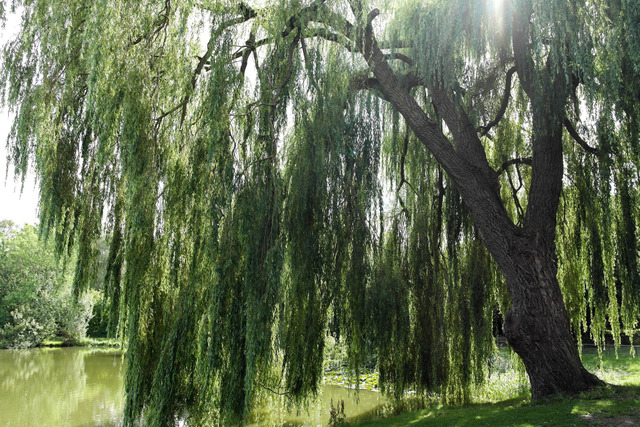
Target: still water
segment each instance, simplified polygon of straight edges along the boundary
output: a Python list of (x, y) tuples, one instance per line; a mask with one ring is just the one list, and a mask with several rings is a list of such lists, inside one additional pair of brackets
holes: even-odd
[(3, 426), (103, 426), (116, 425), (120, 419), (124, 402), (123, 389), (122, 361), (120, 353), (110, 350), (78, 348), (64, 348), (50, 349), (45, 348), (28, 350), (0, 350), (0, 411)]
[[(123, 389), (123, 363), (120, 351), (112, 350), (80, 348), (44, 348), (28, 350), (0, 350), (0, 423), (4, 426), (83, 426), (116, 426), (120, 424), (124, 402)], [(367, 412), (384, 403), (384, 398), (378, 393), (362, 390), (358, 394), (338, 386), (324, 386), (318, 401), (309, 411), (291, 412), (274, 408), (265, 408), (253, 417), (259, 421), (254, 425), (266, 425), (299, 424), (315, 426), (326, 425), (329, 419), (330, 403), (344, 400), (345, 414), (350, 417)]]

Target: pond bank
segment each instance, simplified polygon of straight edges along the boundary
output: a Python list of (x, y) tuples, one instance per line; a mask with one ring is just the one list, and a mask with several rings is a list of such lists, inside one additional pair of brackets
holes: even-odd
[(86, 347), (117, 348), (121, 348), (121, 340), (114, 338), (100, 338), (88, 337), (81, 340), (72, 340), (70, 341), (60, 337), (57, 337), (45, 340), (38, 346), (35, 348), (56, 348), (79, 347)]

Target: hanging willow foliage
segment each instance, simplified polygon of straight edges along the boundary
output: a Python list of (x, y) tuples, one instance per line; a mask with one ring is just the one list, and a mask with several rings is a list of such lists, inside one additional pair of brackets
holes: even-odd
[[(375, 359), (382, 389), (399, 398), (407, 391), (438, 393), (448, 402), (468, 401), (475, 386), (483, 383), (494, 347), (494, 314), (506, 315), (511, 306), (509, 285), (494, 260), (472, 191), (460, 185), (462, 172), (475, 173), (476, 181), (491, 180), (491, 188), (514, 229), (526, 234), (529, 220), (540, 112), (550, 107), (537, 102), (535, 87), (543, 94), (545, 71), (570, 85), (564, 107), (562, 149), (565, 169), (558, 213), (554, 261), (572, 330), (580, 344), (585, 331), (601, 346), (610, 333), (617, 345), (624, 334), (632, 340), (640, 319), (639, 225), (640, 103), (640, 6), (634, 1), (499, 1), (435, 0), (424, 2), (299, 1), (247, 2), (173, 0), (135, 1), (13, 1), (22, 18), (19, 34), (4, 47), (1, 74), (4, 104), (16, 113), (9, 140), (9, 158), (23, 178), (33, 168), (40, 182), (40, 233), (53, 239), (61, 256), (78, 253), (75, 280), (76, 295), (97, 279), (98, 239), (106, 235), (109, 241), (104, 291), (109, 300), (110, 332), (124, 338), (127, 350), (125, 424), (171, 425), (181, 418), (197, 424), (240, 423), (264, 393), (280, 393), (299, 406), (317, 392), (322, 379), (325, 342), (328, 333), (345, 345), (355, 385), (366, 362)], [(528, 12), (531, 73), (527, 74), (514, 54), (520, 15)], [(444, 146), (431, 145), (413, 124), (424, 115)], [(482, 163), (475, 162), (473, 146), (459, 144), (470, 131), (480, 144)], [(0, 1), (0, 19), (6, 19), (7, 2)], [(383, 63), (394, 76), (385, 83)], [(450, 151), (461, 163), (447, 161)]]

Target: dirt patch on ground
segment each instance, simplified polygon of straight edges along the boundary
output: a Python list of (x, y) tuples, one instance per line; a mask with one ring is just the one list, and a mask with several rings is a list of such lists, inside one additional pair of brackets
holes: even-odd
[(640, 426), (640, 417), (636, 416), (621, 416), (611, 417), (588, 414), (589, 415), (579, 415), (580, 418), (588, 422), (590, 426), (622, 426), (627, 427)]

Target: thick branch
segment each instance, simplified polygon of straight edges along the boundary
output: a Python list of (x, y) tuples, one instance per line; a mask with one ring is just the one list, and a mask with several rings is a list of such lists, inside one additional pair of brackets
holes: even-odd
[(357, 49), (351, 42), (348, 38), (344, 37), (337, 33), (332, 32), (325, 28), (309, 28), (304, 31), (304, 37), (308, 38), (311, 37), (317, 37), (342, 45), (347, 51), (352, 52), (357, 52)]
[(513, 20), (512, 37), (514, 56), (519, 80), (522, 86), (529, 97), (533, 99), (535, 95), (534, 90), (534, 75), (535, 65), (531, 53), (531, 49), (529, 41), (529, 28), (531, 16), (533, 12), (531, 5), (528, 1), (520, 1), (513, 5)]
[(385, 54), (385, 56), (384, 56), (386, 60), (394, 59), (399, 60), (404, 62), (410, 66), (414, 66), (414, 61), (409, 57), (406, 55), (396, 52), (395, 52), (391, 54)]
[[(370, 66), (376, 79), (375, 83), (379, 84), (379, 89), (390, 103), (403, 115), (408, 125), (420, 141), (430, 150), (445, 169), (454, 179), (464, 174), (467, 168), (456, 154), (448, 139), (443, 134), (436, 123), (429, 118), (409, 92), (401, 83), (386, 61), (384, 55), (379, 48), (373, 34), (372, 26), (368, 25), (363, 31), (363, 56)], [(367, 79), (366, 83), (370, 85), (375, 82)], [(342, 16), (336, 18), (346, 21)], [(335, 25), (346, 25), (339, 22)]]
[[(351, 89), (356, 90), (381, 90), (381, 85), (379, 80), (374, 77), (369, 77), (369, 70), (364, 70), (364, 71), (353, 76), (350, 80), (349, 84)], [(397, 75), (398, 85), (408, 91), (417, 86), (423, 86), (426, 84), (413, 73), (409, 73), (402, 75)]]
[(562, 58), (551, 55), (547, 56), (545, 67), (537, 67), (533, 58), (533, 46), (530, 40), (533, 14), (532, 0), (515, 0), (512, 7), (513, 21), (512, 39), (514, 55), (519, 81), (531, 102), (532, 124), (532, 165), (531, 178), (525, 223), (525, 227), (535, 233), (541, 243), (549, 244), (545, 250), (554, 251), (553, 243), (555, 239), (557, 210), (562, 189), (563, 163), (562, 132), (566, 101), (571, 83), (567, 81), (565, 74), (556, 70), (563, 70)]
[(588, 153), (594, 155), (598, 155), (598, 149), (595, 148), (588, 145), (586, 141), (580, 136), (570, 121), (565, 117), (563, 122), (564, 126), (573, 139)]
[(532, 162), (532, 161), (531, 157), (528, 157), (524, 158), (515, 158), (507, 161), (503, 163), (499, 169), (498, 168), (497, 174), (500, 175), (506, 171), (509, 167), (514, 165), (525, 164), (531, 166)]
[(466, 113), (462, 105), (454, 100), (455, 94), (451, 93), (452, 91), (437, 87), (430, 87), (431, 97), (439, 112), (453, 136), (456, 149), (459, 155), (465, 158), (473, 164), (484, 169), (486, 172), (490, 170), (484, 149), (471, 120)]
[(274, 41), (272, 38), (264, 38), (254, 42), (247, 42), (246, 47), (242, 48), (233, 54), (231, 58), (233, 60), (239, 59), (249, 55), (253, 51), (257, 48), (268, 44)]
[(507, 71), (506, 78), (505, 87), (500, 108), (497, 113), (495, 118), (485, 126), (481, 126), (478, 130), (481, 136), (485, 136), (489, 131), (493, 127), (497, 125), (504, 115), (506, 111), (510, 97), (510, 93), (512, 81), (512, 75), (516, 72), (517, 68), (514, 66)]

